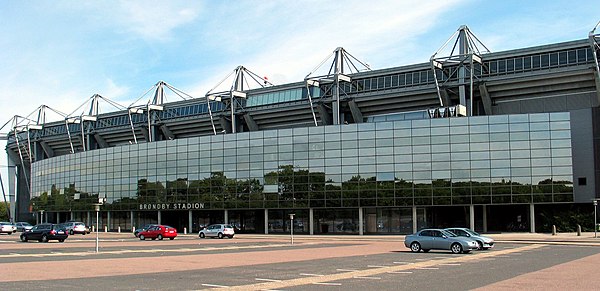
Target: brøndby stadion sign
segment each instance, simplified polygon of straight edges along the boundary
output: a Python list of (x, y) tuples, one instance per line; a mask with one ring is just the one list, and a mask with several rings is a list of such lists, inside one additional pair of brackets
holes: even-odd
[(142, 204), (139, 204), (139, 210), (184, 210), (199, 209), (203, 209), (204, 207), (204, 203), (146, 203)]

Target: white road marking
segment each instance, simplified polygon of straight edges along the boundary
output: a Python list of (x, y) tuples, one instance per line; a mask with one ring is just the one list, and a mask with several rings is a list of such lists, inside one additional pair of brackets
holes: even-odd
[(417, 268), (415, 269), (426, 270), (436, 270), (440, 268), (434, 267), (419, 267), (421, 268)]
[(416, 259), (414, 260), (421, 261), (427, 261), (431, 259), (416, 258), (418, 259)]
[(362, 276), (355, 276), (352, 278), (363, 279), (369, 279), (378, 280), (382, 279), (380, 277), (376, 277)]
[(415, 263), (409, 262), (396, 262), (396, 261), (392, 263), (397, 264), (413, 264)]
[(437, 265), (441, 266), (459, 266), (462, 264), (456, 263), (444, 263), (440, 264)]
[(210, 287), (225, 288), (230, 288), (230, 286), (221, 285), (211, 284), (200, 284), (203, 286)]
[(414, 272), (410, 271), (390, 271), (386, 273), (397, 274), (411, 274)]
[(305, 276), (325, 276), (321, 274), (315, 274), (305, 273), (301, 273), (298, 275)]
[(260, 281), (276, 282), (281, 282), (282, 280), (275, 279), (259, 278), (255, 278), (255, 280)]
[(368, 268), (384, 268), (389, 266), (374, 265), (367, 265)]

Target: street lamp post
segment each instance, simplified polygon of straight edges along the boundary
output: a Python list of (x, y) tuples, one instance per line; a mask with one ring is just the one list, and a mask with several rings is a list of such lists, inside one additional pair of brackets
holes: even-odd
[(290, 227), (291, 241), (292, 246), (294, 242), (293, 237), (293, 225), (294, 215), (296, 214), (291, 213), (290, 215), (289, 213), (290, 221)]
[(598, 201), (596, 200), (593, 201), (594, 209), (594, 237), (597, 238), (597, 207)]
[(98, 236), (99, 230), (99, 216), (100, 206), (104, 204), (105, 201), (106, 203), (106, 198), (104, 197), (102, 198), (98, 198), (98, 203), (96, 204), (94, 204), (96, 213), (96, 227), (95, 232), (96, 230), (96, 235), (95, 250), (97, 254), (99, 251), (99, 240)]

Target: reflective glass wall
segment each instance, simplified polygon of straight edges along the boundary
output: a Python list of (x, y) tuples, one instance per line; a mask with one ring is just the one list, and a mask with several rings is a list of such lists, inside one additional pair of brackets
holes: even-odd
[[(568, 113), (532, 114), (413, 120), (274, 130), (210, 136), (147, 143), (96, 150), (51, 158), (34, 163), (32, 169), (32, 207), (48, 211), (91, 210), (99, 195), (107, 196), (107, 210), (140, 210), (143, 205), (166, 204), (167, 210), (188, 209), (190, 203), (197, 209), (294, 209), (317, 208), (395, 207), (410, 206), (566, 202), (573, 201), (570, 117)], [(405, 214), (384, 214), (399, 217)]]

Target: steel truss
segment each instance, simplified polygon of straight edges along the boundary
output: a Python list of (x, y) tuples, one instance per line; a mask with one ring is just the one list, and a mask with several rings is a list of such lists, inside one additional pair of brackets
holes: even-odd
[[(333, 104), (332, 108), (333, 120), (333, 124), (341, 124), (340, 113), (340, 92), (347, 96), (347, 94), (340, 85), (343, 82), (351, 83), (351, 78), (348, 74), (356, 73), (360, 71), (358, 67), (353, 63), (355, 62), (362, 66), (366, 70), (371, 70), (369, 65), (359, 60), (348, 52), (343, 47), (338, 47), (305, 77), (304, 81), (315, 126), (318, 126), (317, 120), (314, 110), (313, 97), (311, 93), (310, 87), (315, 87), (321, 89), (320, 84), (333, 84), (322, 96), (326, 94), (331, 90), (333, 97)], [(323, 66), (333, 56), (333, 60), (326, 75), (310, 77), (310, 76)]]
[(599, 63), (600, 49), (600, 31), (596, 32), (600, 27), (600, 22), (598, 22), (594, 28), (590, 31), (588, 36), (590, 43), (595, 64), (595, 76), (597, 95), (600, 100), (600, 67)]
[[(240, 101), (247, 98), (245, 91), (252, 89), (250, 85), (253, 84), (257, 85), (262, 88), (274, 85), (265, 77), (261, 77), (255, 73), (240, 65), (231, 72), (214, 87), (210, 90), (205, 95), (210, 115), (211, 123), (213, 130), (213, 134), (217, 134), (212, 113), (210, 107), (209, 101), (223, 102), (227, 106), (230, 111), (231, 125), (230, 133), (235, 133), (237, 128), (236, 117), (237, 107), (244, 109), (244, 104)], [(233, 75), (233, 79), (231, 85), (228, 90), (222, 91), (218, 91), (216, 89), (232, 77)]]
[[(490, 51), (469, 29), (466, 25), (463, 25), (431, 56), (430, 61), (437, 92), (441, 107), (450, 106), (448, 99), (442, 96), (443, 87), (445, 87), (453, 77), (457, 77), (458, 81), (459, 100), (460, 104), (468, 107), (468, 115), (473, 116), (473, 89), (474, 81), (478, 78), (474, 73), (475, 69), (474, 64), (479, 63), (483, 69), (482, 56), (483, 53), (489, 53)], [(453, 45), (447, 56), (437, 56), (448, 51), (448, 46), (454, 38)], [(469, 104), (467, 104), (465, 85), (469, 85)], [(441, 74), (439, 79), (437, 73)], [(481, 46), (484, 50), (480, 51)], [(442, 82), (440, 85), (440, 78)]]

